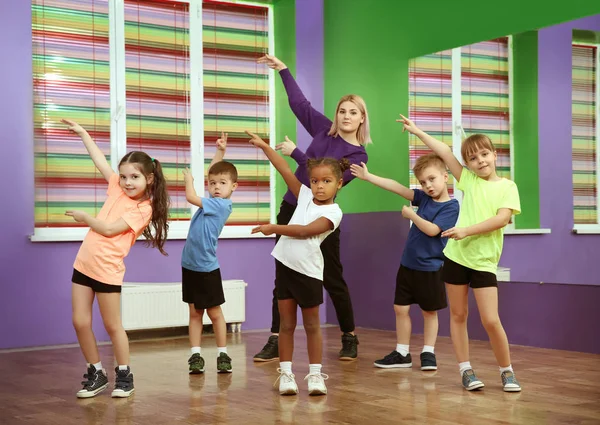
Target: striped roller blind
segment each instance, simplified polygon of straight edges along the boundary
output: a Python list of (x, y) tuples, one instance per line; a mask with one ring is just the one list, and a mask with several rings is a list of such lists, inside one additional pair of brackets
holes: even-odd
[(127, 108), (127, 151), (140, 150), (161, 161), (172, 203), (170, 213), (171, 220), (189, 219), (191, 215), (190, 207), (185, 198), (185, 186), (181, 170), (190, 164), (190, 121), (189, 4), (175, 1), (157, 0), (125, 0), (125, 21), (126, 98)]
[(258, 223), (268, 223), (270, 219), (270, 165), (261, 150), (249, 145), (246, 129), (258, 134), (268, 142), (270, 133), (269, 112), (269, 84), (267, 67), (256, 64), (256, 59), (268, 52), (268, 34), (269, 26), (268, 9), (264, 7), (219, 2), (203, 1), (203, 24), (204, 135), (205, 165), (210, 164), (216, 148), (215, 141), (222, 132), (228, 133), (228, 147), (225, 159), (235, 164), (238, 170), (238, 188), (231, 197), (235, 206), (227, 224), (246, 225)]
[(597, 183), (597, 127), (598, 99), (596, 99), (597, 87), (597, 46), (572, 45), (572, 151), (574, 224), (598, 224)]
[(60, 123), (60, 118), (69, 118), (77, 121), (88, 130), (104, 154), (108, 156), (110, 152), (110, 135), (108, 4), (107, 0), (74, 1), (70, 0), (32, 0), (32, 7), (34, 124), (35, 184), (35, 228), (83, 226), (63, 214), (68, 209), (80, 209), (94, 215), (98, 213), (105, 199), (106, 181), (96, 169), (79, 137), (66, 131), (66, 126)]
[[(448, 50), (409, 60), (409, 110), (410, 118), (424, 131), (452, 147), (452, 51)], [(409, 134), (410, 182), (410, 188), (422, 188), (413, 173), (412, 169), (418, 157), (431, 152), (417, 137)], [(449, 191), (452, 197), (453, 191), (453, 179), (451, 178), (448, 185)]]
[(490, 137), (496, 148), (498, 156), (497, 161), (497, 172), (500, 177), (511, 178), (510, 161), (510, 126), (509, 103), (509, 91), (508, 36), (492, 40), (461, 47), (461, 83), (462, 125), (467, 136), (477, 133), (483, 133)]

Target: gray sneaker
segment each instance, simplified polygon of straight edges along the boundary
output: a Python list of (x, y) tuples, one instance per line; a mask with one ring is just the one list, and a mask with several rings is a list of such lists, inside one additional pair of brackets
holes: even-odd
[(478, 379), (474, 373), (473, 369), (468, 369), (463, 372), (462, 377), (462, 384), (465, 389), (469, 391), (476, 390), (484, 387), (483, 382)]
[(502, 381), (503, 389), (506, 392), (521, 392), (521, 387), (514, 374), (515, 373), (510, 371), (506, 371), (501, 373), (501, 377)]

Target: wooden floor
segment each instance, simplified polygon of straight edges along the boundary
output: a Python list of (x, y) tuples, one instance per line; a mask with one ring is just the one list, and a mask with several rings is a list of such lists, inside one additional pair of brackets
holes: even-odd
[[(130, 399), (112, 399), (108, 390), (94, 398), (78, 400), (75, 395), (85, 370), (79, 348), (71, 348), (5, 353), (0, 354), (0, 424), (238, 424), (312, 423), (359, 424), (600, 424), (600, 356), (588, 354), (516, 346), (512, 347), (513, 364), (523, 388), (523, 393), (503, 393), (496, 364), (488, 343), (472, 341), (472, 363), (486, 386), (480, 393), (463, 391), (449, 338), (440, 338), (436, 350), (439, 368), (438, 372), (420, 372), (417, 361), (412, 369), (382, 370), (373, 367), (373, 361), (390, 352), (395, 347), (394, 332), (359, 329), (359, 361), (339, 362), (336, 356), (341, 344), (338, 328), (324, 328), (325, 359), (323, 372), (329, 374), (327, 397), (308, 397), (304, 379), (308, 368), (303, 330), (297, 333), (294, 369), (301, 392), (298, 396), (280, 396), (272, 386), (277, 376), (278, 362), (255, 364), (251, 358), (264, 345), (268, 332), (229, 334), (228, 349), (233, 361), (234, 373), (225, 375), (216, 373), (216, 351), (214, 338), (206, 336), (203, 351), (207, 364), (206, 374), (190, 376), (187, 372), (188, 344), (185, 338), (131, 342), (132, 362), (136, 391)], [(112, 364), (111, 346), (102, 346), (101, 351), (103, 364)], [(415, 336), (412, 342), (413, 354), (418, 359), (423, 337)], [(109, 370), (111, 388), (115, 371)]]

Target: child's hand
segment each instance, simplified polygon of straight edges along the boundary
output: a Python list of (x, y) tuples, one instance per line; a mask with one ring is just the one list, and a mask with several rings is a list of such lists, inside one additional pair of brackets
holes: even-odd
[(273, 228), (271, 224), (267, 224), (265, 225), (258, 226), (254, 228), (253, 228), (251, 232), (252, 234), (257, 233), (263, 233), (265, 235), (270, 235), (274, 233)]
[(402, 209), (402, 216), (407, 219), (412, 219), (416, 214), (416, 213), (412, 207), (404, 205)]
[(403, 123), (403, 132), (407, 131), (412, 134), (416, 134), (414, 133), (420, 129), (415, 125), (413, 121), (405, 117), (401, 114), (400, 115), (401, 119), (397, 119), (396, 122), (399, 122)]
[(194, 179), (190, 170), (186, 167), (187, 168), (184, 168), (182, 172), (183, 174), (185, 184), (193, 184)]
[(86, 214), (84, 211), (76, 210), (67, 210), (65, 213), (65, 215), (73, 217), (76, 222), (84, 222), (84, 218)]
[(279, 143), (281, 144), (276, 145), (275, 150), (280, 151), (283, 155), (287, 156), (291, 156), (292, 152), (295, 150), (296, 146), (293, 141), (292, 141), (287, 137), (289, 136), (285, 136), (285, 142)]
[(67, 125), (69, 130), (78, 135), (82, 135), (82, 134), (86, 133), (86, 130), (77, 123), (74, 121), (65, 119), (61, 119), (61, 122)]
[(356, 164), (351, 164), (350, 169), (352, 175), (362, 180), (366, 180), (369, 178), (370, 174), (366, 165), (363, 161), (360, 166)]
[(227, 144), (227, 140), (228, 134), (223, 132), (221, 132), (221, 138), (217, 139), (216, 143), (217, 149), (218, 150), (220, 150), (224, 152), (226, 149)]
[(249, 144), (250, 143), (257, 147), (262, 149), (263, 148), (268, 146), (266, 142), (259, 136), (246, 130), (245, 131), (246, 134), (252, 138), (249, 140)]
[(463, 239), (469, 236), (469, 235), (466, 228), (453, 227), (453, 228), (447, 230), (441, 233), (441, 236), (451, 238), (449, 239), (459, 240)]
[(257, 60), (257, 63), (262, 63), (266, 64), (269, 68), (274, 69), (279, 71), (287, 68), (287, 66), (280, 60), (276, 57), (268, 54), (261, 57)]

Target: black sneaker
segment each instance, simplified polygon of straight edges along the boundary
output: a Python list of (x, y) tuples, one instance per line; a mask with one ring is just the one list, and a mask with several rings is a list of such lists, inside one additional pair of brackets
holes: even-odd
[(232, 368), (231, 359), (226, 353), (220, 353), (217, 359), (217, 367), (218, 373), (230, 373), (232, 372)]
[(115, 369), (116, 377), (114, 390), (113, 390), (111, 395), (112, 397), (123, 398), (129, 397), (134, 391), (133, 375), (128, 367), (124, 370), (120, 370), (118, 366)]
[(189, 369), (189, 373), (192, 374), (197, 374), (202, 373), (204, 372), (205, 362), (203, 358), (201, 357), (199, 353), (195, 353), (191, 355), (192, 356), (188, 359)]
[(92, 397), (98, 394), (108, 387), (108, 379), (105, 370), (96, 370), (95, 365), (90, 365), (87, 370), (87, 373), (82, 376), (87, 380), (82, 381), (83, 388), (77, 392), (77, 398), (87, 398)]
[(434, 353), (428, 352), (422, 352), (420, 355), (421, 366), (421, 370), (426, 371), (430, 371), (437, 370), (437, 366), (436, 357)]
[(266, 362), (278, 359), (279, 358), (278, 343), (278, 335), (271, 335), (268, 340), (268, 341), (260, 352), (255, 355), (253, 359), (256, 362)]
[(357, 357), (357, 347), (359, 343), (357, 336), (349, 333), (344, 333), (342, 336), (342, 348), (339, 353), (339, 360), (349, 361), (350, 360), (355, 360)]
[(412, 359), (410, 353), (405, 356), (403, 356), (398, 352), (394, 350), (389, 354), (382, 359), (374, 361), (374, 366), (380, 368), (407, 368), (412, 367)]

